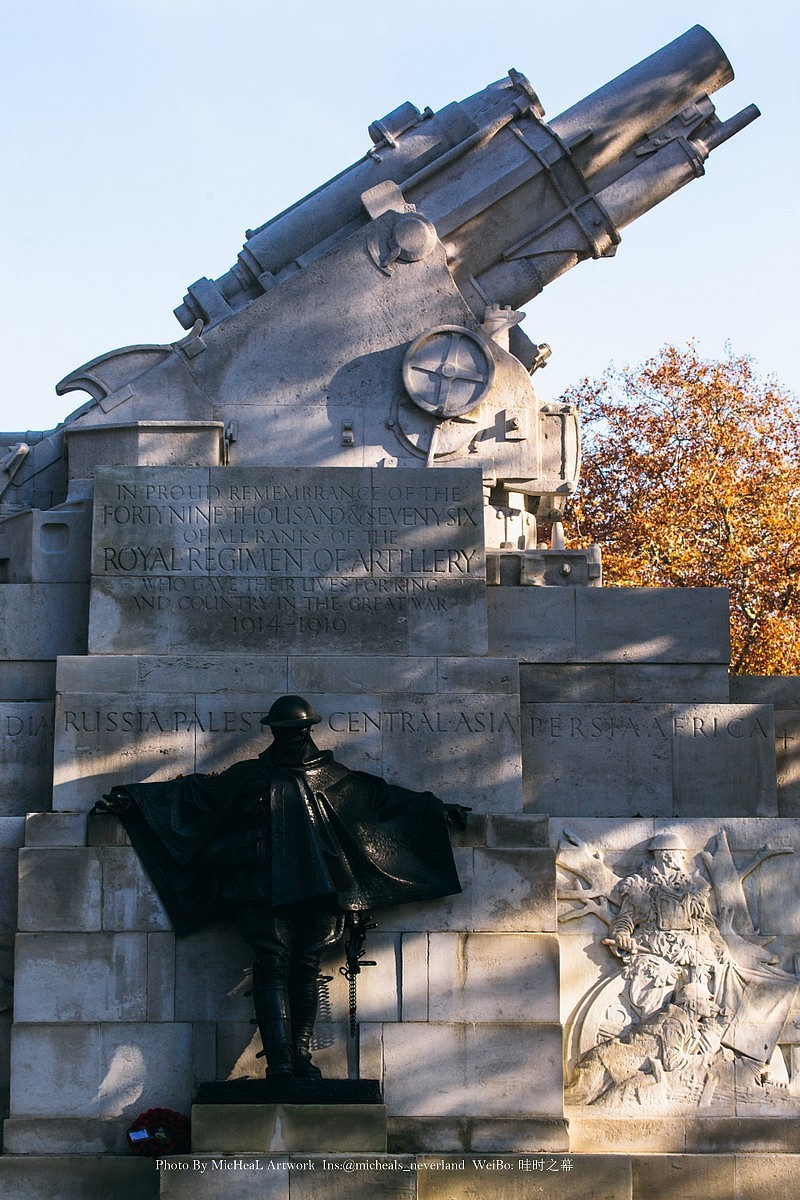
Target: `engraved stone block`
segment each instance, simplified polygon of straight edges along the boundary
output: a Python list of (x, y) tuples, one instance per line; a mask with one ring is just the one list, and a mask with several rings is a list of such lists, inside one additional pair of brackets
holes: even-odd
[(438, 470), (434, 480), (419, 471), (321, 468), (310, 472), (298, 468), (240, 469), (98, 470), (96, 483), (90, 645), (94, 653), (215, 651), (224, 645), (233, 650), (309, 653), (323, 641), (329, 653), (485, 653), (486, 631), (481, 472)]
[(191, 723), (194, 739), (194, 755), (195, 769), (200, 772), (224, 770), (235, 762), (257, 757), (271, 740), (270, 732), (259, 723), (267, 711), (275, 693), (261, 689), (256, 695), (244, 694), (196, 693), (189, 702), (190, 706), (186, 719)]
[(672, 799), (671, 715), (667, 706), (644, 706), (588, 705), (538, 704), (523, 707), (522, 726), (524, 803), (527, 810), (595, 815), (633, 811), (643, 816), (652, 813), (670, 815)]
[(765, 705), (664, 705), (540, 704), (523, 706), (522, 731), (525, 806), (528, 810), (591, 815), (777, 815), (773, 754), (772, 711)]
[(445, 692), (432, 696), (402, 695), (384, 698), (381, 748), (382, 774), (387, 780), (420, 790), (431, 789), (447, 801), (470, 805), (481, 811), (517, 811), (521, 809), (521, 767), (519, 753), (519, 721), (516, 698), (512, 696)]
[(134, 781), (165, 780), (193, 770), (197, 719), (193, 697), (185, 694), (172, 695), (84, 692), (58, 696), (57, 704), (53, 781), (54, 808), (87, 811), (115, 784)]
[(774, 753), (774, 717), (769, 705), (738, 705), (673, 706), (673, 772), (674, 813), (686, 816), (778, 816)]
[[(444, 675), (437, 673), (437, 659), (376, 656), (372, 660), (325, 657), (293, 663), (292, 685), (301, 689), (324, 718), (314, 737), (350, 768), (369, 771), (413, 789), (433, 791), (444, 800), (464, 804), (478, 811), (520, 811), (522, 804), (518, 705), (514, 686), (515, 664), (491, 663), (490, 671), (477, 659), (448, 660)], [(171, 778), (180, 773), (221, 771), (236, 761), (257, 756), (272, 739), (260, 723), (280, 684), (286, 687), (285, 660), (265, 656), (262, 676), (258, 658), (226, 658), (224, 672), (217, 655), (172, 657), (142, 656), (138, 661), (136, 688), (127, 693), (104, 687), (99, 656), (71, 661), (60, 674), (66, 686), (57, 699), (54, 802), (57, 809), (87, 809), (114, 784)], [(497, 681), (495, 692), (451, 690), (457, 676), (461, 683)], [(119, 656), (111, 656), (110, 682), (119, 682)], [(411, 680), (430, 691), (405, 691)], [(164, 688), (185, 686), (179, 691), (153, 691), (156, 684)], [(376, 692), (360, 690), (368, 681), (377, 684)], [(352, 693), (338, 690), (345, 682), (355, 685)]]
[(775, 716), (777, 785), (778, 791), (779, 812), (783, 816), (800, 816), (800, 704), (796, 710), (776, 710)]
[(11, 816), (44, 809), (49, 806), (51, 791), (51, 766), (53, 749), (53, 704), (48, 701), (0, 701), (0, 815)]

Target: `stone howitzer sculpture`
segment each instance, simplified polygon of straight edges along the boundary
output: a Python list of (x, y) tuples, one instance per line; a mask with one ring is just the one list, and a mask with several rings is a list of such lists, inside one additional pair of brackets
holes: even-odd
[[(61, 426), (25, 448), (7, 434), (0, 478), (6, 512), (57, 505), (67, 493), (63, 438), (88, 427), (147, 425), (150, 439), (173, 436), (175, 423), (213, 423), (220, 442), (220, 461), (242, 465), (482, 467), (485, 482), (487, 547), (520, 551), (537, 545), (537, 524), (556, 527), (579, 475), (580, 439), (576, 413), (567, 405), (541, 403), (530, 378), (551, 353), (520, 330), (521, 307), (579, 261), (614, 256), (624, 227), (703, 172), (707, 155), (760, 114), (754, 105), (721, 123), (708, 96), (734, 77), (726, 56), (708, 32), (698, 25), (548, 123), (534, 89), (518, 71), (436, 114), (406, 103), (369, 127), (373, 146), (363, 159), (248, 235), (235, 266), (218, 280), (199, 279), (175, 313), (189, 334), (171, 346), (136, 345), (103, 355), (68, 375), (57, 387), (59, 394), (82, 389), (92, 397)], [(142, 461), (181, 461), (171, 451)]]

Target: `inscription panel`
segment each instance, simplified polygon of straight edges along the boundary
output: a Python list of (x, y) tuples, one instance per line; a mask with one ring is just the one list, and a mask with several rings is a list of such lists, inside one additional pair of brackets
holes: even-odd
[(51, 789), (50, 765), (52, 760), (53, 734), (53, 703), (44, 701), (22, 702), (0, 702), (0, 816), (15, 816), (49, 808)]
[(481, 473), (475, 470), (268, 469), (218, 468), (207, 470), (99, 469), (95, 490), (90, 628), (91, 653), (181, 653), (218, 650), (301, 653), (324, 645), (326, 653), (485, 653), (487, 645)]
[[(225, 691), (214, 689), (222, 663), (183, 657), (176, 659), (140, 658), (141, 686), (128, 692), (91, 686), (100, 657), (74, 661), (69, 676), (71, 687), (58, 694), (56, 712), (54, 809), (84, 811), (116, 783), (163, 780), (194, 772), (219, 772), (239, 760), (256, 757), (272, 738), (260, 722), (276, 693), (259, 689), (251, 676)], [(431, 789), (446, 800), (489, 812), (521, 811), (520, 709), (515, 695), (500, 691), (410, 690), (398, 674), (394, 657), (375, 656), (376, 675), (383, 666), (383, 685), (367, 690), (302, 689), (324, 719), (313, 733), (320, 746), (332, 750), (348, 767), (380, 774), (387, 779), (418, 790)], [(197, 689), (152, 688), (152, 682), (178, 682), (180, 665)], [(414, 660), (413, 678), (418, 678), (420, 660)], [(241, 660), (229, 659), (232, 674)], [(436, 671), (428, 672), (435, 689)], [(343, 671), (339, 684), (348, 682)]]
[(778, 790), (781, 815), (790, 816), (800, 815), (800, 711), (779, 711), (775, 712)]
[(592, 816), (699, 816), (708, 815), (777, 816), (773, 714), (770, 705), (524, 704), (522, 720), (523, 781), (526, 810)]

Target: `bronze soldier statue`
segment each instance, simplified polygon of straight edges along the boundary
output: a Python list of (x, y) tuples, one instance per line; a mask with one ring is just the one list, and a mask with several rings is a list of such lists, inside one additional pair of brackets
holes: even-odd
[(274, 740), (258, 758), (237, 763), (219, 775), (195, 774), (168, 782), (116, 786), (95, 809), (117, 813), (163, 901), (178, 934), (189, 933), (214, 917), (231, 916), (253, 951), (253, 998), (269, 1075), (320, 1076), (309, 1050), (317, 1012), (319, 962), (322, 952), (341, 938), (347, 918), (363, 931), (369, 911), (407, 902), (434, 899), (460, 891), (447, 825), (465, 826), (467, 808), (444, 804), (430, 792), (414, 792), (365, 773), (348, 769), (315, 744), (310, 729), (322, 720), (305, 698), (286, 694), (275, 701), (261, 723), (270, 727)]

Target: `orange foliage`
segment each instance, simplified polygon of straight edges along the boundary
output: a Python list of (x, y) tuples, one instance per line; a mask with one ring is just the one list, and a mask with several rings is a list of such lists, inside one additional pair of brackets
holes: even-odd
[(683, 349), (668, 345), (639, 369), (611, 370), (597, 381), (583, 381), (562, 398), (579, 406), (584, 424), (584, 456), (580, 488), (571, 504), (568, 519), (576, 546), (597, 543), (602, 547), (605, 581), (610, 586), (728, 587), (731, 606), (732, 672), (754, 674), (800, 674), (800, 408), (796, 398), (757, 376), (749, 359), (731, 355), (720, 361), (703, 361), (692, 344)]

